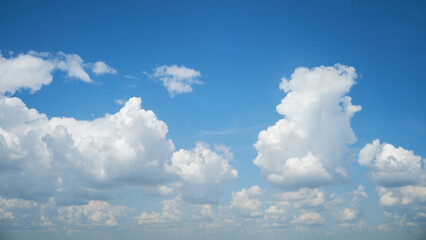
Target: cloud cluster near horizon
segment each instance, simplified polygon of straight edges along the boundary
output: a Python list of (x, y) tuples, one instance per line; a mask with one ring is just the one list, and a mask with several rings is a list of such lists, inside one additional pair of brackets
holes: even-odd
[[(51, 83), (56, 70), (64, 71), (68, 76), (86, 82), (93, 82), (86, 70), (90, 69), (96, 75), (117, 73), (115, 69), (102, 62), (86, 63), (76, 54), (57, 53), (53, 54), (30, 52), (7, 59), (0, 55), (0, 183), (0, 219), (16, 224), (17, 219), (40, 220), (41, 226), (74, 225), (96, 225), (117, 226), (122, 221), (136, 222), (144, 226), (163, 226), (170, 223), (177, 228), (191, 221), (199, 221), (199, 226), (188, 226), (189, 230), (199, 227), (204, 229), (247, 226), (248, 231), (253, 225), (268, 228), (320, 226), (331, 222), (342, 228), (364, 228), (362, 201), (368, 197), (362, 185), (349, 192), (340, 194), (327, 193), (322, 187), (344, 181), (349, 176), (343, 164), (350, 145), (357, 141), (349, 121), (362, 107), (353, 104), (348, 94), (356, 79), (355, 68), (337, 64), (329, 67), (297, 68), (289, 79), (283, 78), (279, 88), (287, 94), (276, 108), (282, 118), (273, 125), (260, 132), (256, 144), (257, 156), (253, 163), (260, 168), (263, 178), (283, 192), (267, 197), (266, 190), (257, 185), (248, 186), (231, 193), (229, 202), (215, 207), (223, 193), (223, 187), (238, 178), (238, 171), (230, 164), (233, 157), (230, 148), (221, 145), (213, 147), (198, 141), (193, 149), (176, 149), (172, 139), (167, 139), (168, 127), (166, 123), (158, 119), (155, 113), (142, 107), (142, 100), (138, 97), (117, 101), (122, 107), (118, 112), (88, 121), (64, 117), (49, 118), (36, 109), (28, 108), (20, 98), (9, 96), (24, 88), (34, 92)], [(358, 163), (369, 167), (371, 179), (377, 184), (377, 192), (390, 220), (395, 219), (406, 226), (420, 226), (426, 217), (426, 182), (424, 166), (425, 160), (404, 148), (374, 140), (360, 151)], [(146, 195), (157, 195), (165, 198), (160, 211), (143, 212), (129, 218), (132, 210), (125, 206), (114, 206), (109, 203), (111, 189), (140, 186)], [(202, 83), (197, 79), (202, 74), (190, 68), (164, 65), (154, 70), (153, 76), (162, 82), (172, 96), (193, 91), (191, 86)], [(385, 230), (389, 225), (380, 225)]]

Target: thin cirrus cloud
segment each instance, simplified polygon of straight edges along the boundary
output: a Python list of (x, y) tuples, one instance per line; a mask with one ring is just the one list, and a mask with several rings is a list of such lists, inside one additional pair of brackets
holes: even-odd
[(278, 113), (284, 117), (275, 124), (260, 132), (255, 147), (259, 153), (253, 163), (260, 168), (267, 181), (273, 185), (285, 188), (314, 187), (324, 186), (345, 178), (347, 174), (340, 164), (348, 148), (347, 145), (355, 142), (356, 138), (350, 124), (350, 120), (355, 113), (361, 110), (360, 106), (352, 105), (350, 97), (346, 95), (355, 82), (356, 74), (354, 68), (337, 64), (332, 67), (300, 68), (296, 69), (289, 80), (283, 77), (280, 87), (287, 94), (276, 108)]
[(168, 66), (167, 64), (162, 66), (158, 67), (153, 70), (152, 74), (144, 73), (150, 77), (154, 78), (161, 82), (168, 92), (173, 97), (179, 94), (187, 93), (192, 92), (194, 85), (198, 85), (204, 83), (196, 78), (198, 78), (201, 76), (201, 73), (193, 69), (182, 66), (172, 65)]
[(20, 89), (27, 89), (33, 92), (40, 90), (42, 86), (50, 84), (53, 78), (53, 72), (59, 70), (66, 72), (68, 76), (85, 82), (94, 82), (86, 70), (89, 69), (97, 75), (118, 73), (117, 71), (111, 67), (100, 61), (93, 63), (85, 63), (79, 55), (75, 54), (67, 54), (62, 52), (54, 53), (55, 54), (31, 51), (26, 54), (19, 54), (18, 56), (7, 58), (0, 54), (0, 93), (4, 94), (7, 92), (13, 94)]

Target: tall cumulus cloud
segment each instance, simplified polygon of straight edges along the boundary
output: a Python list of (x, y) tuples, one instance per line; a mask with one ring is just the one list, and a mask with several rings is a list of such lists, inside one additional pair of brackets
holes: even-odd
[(347, 145), (355, 142), (356, 138), (350, 124), (351, 119), (355, 113), (361, 110), (360, 106), (352, 105), (351, 99), (347, 94), (355, 82), (356, 73), (354, 68), (337, 64), (328, 68), (323, 66), (310, 69), (302, 67), (295, 70), (290, 79), (283, 78), (280, 87), (286, 94), (275, 110), (284, 117), (271, 126), (260, 132), (255, 147), (258, 153), (254, 161), (255, 165), (259, 167), (266, 180), (273, 185), (284, 188), (316, 187), (330, 184), (346, 177), (346, 172), (340, 165), (348, 148)]

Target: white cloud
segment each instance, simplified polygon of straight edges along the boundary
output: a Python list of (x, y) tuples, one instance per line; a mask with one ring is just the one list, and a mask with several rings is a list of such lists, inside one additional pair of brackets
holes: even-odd
[(259, 186), (255, 185), (248, 189), (244, 188), (240, 191), (232, 193), (232, 198), (230, 208), (240, 216), (243, 217), (258, 217), (262, 215), (262, 203), (260, 199), (259, 199), (262, 195), (262, 190)]
[(161, 213), (153, 212), (150, 214), (146, 212), (143, 212), (140, 216), (134, 217), (138, 222), (140, 224), (155, 224), (160, 223), (177, 222), (181, 220), (184, 216), (183, 212), (181, 211), (179, 205), (180, 205), (180, 201), (177, 197), (176, 199), (170, 200), (164, 200), (161, 202), (163, 206), (162, 211)]
[(324, 222), (325, 221), (319, 213), (311, 211), (301, 210), (301, 214), (298, 216), (293, 216), (293, 220), (292, 223), (303, 224), (320, 224)]
[(130, 75), (124, 75), (125, 78), (134, 80), (138, 80), (140, 78)]
[(157, 67), (150, 76), (154, 77), (163, 83), (163, 85), (168, 91), (171, 96), (174, 96), (178, 94), (187, 93), (192, 92), (192, 85), (202, 84), (202, 82), (196, 79), (201, 76), (201, 73), (193, 69), (187, 68), (184, 66), (179, 67), (176, 65), (166, 66), (168, 65), (162, 65), (164, 66)]
[(226, 158), (232, 156), (227, 148), (220, 147), (218, 152), (211, 150), (209, 146), (206, 144), (200, 142), (196, 144), (195, 149), (189, 150), (181, 149), (174, 153), (170, 164), (166, 166), (167, 171), (179, 175), (181, 180), (178, 186), (184, 200), (195, 203), (212, 203), (216, 202), (221, 193), (220, 186), (222, 184), (238, 178), (238, 171), (228, 164), (231, 159)]
[(118, 105), (125, 105), (123, 104), (127, 101), (124, 99), (114, 99), (114, 103)]
[(84, 69), (83, 61), (80, 56), (79, 56), (75, 54), (67, 54), (60, 52), (58, 54), (58, 58), (54, 60), (58, 69), (62, 70), (67, 72), (68, 76), (74, 78), (79, 79), (85, 82), (92, 82), (92, 80), (88, 74)]
[(288, 205), (291, 205), (296, 208), (300, 208), (313, 207), (323, 206), (325, 203), (325, 196), (324, 192), (318, 189), (314, 189), (302, 188), (297, 191), (282, 193), (279, 198), (281, 200), (281, 204), (284, 204), (284, 202), (288, 203)]
[(119, 225), (119, 220), (124, 220), (128, 213), (134, 210), (123, 206), (112, 206), (108, 203), (104, 201), (91, 201), (87, 204), (82, 205), (58, 206), (54, 198), (49, 198), (47, 202), (41, 203), (30, 200), (16, 199), (7, 199), (0, 197), (0, 220), (3, 216), (5, 221), (1, 223), (7, 226), (30, 226), (57, 227), (63, 225), (69, 227), (73, 225), (110, 226), (114, 226)]
[(414, 153), (401, 147), (396, 148), (392, 145), (387, 143), (380, 144), (380, 140), (376, 139), (371, 144), (367, 144), (360, 152), (359, 157), (359, 163), (370, 167), (372, 178), (380, 185), (386, 187), (396, 187), (410, 185), (419, 183), (424, 175), (424, 170), (422, 167), (421, 157), (414, 155)]
[(19, 98), (0, 97), (0, 141), (2, 173), (0, 177), (0, 194), (32, 199), (47, 198), (53, 195), (57, 196), (57, 201), (61, 204), (84, 203), (86, 199), (97, 199), (107, 197), (100, 189), (126, 185), (154, 185), (171, 180), (174, 175), (166, 172), (164, 166), (166, 161), (170, 161), (174, 150), (173, 142), (165, 137), (169, 129), (165, 123), (157, 119), (152, 111), (141, 109), (141, 98), (130, 98), (118, 113), (89, 121), (81, 121), (71, 118), (49, 118), (33, 109), (28, 109)]
[(345, 208), (341, 210), (339, 210), (338, 215), (339, 215), (339, 219), (344, 220), (353, 220), (357, 218), (358, 213), (357, 209), (351, 208)]
[(93, 72), (97, 75), (110, 74), (116, 74), (117, 72), (117, 70), (109, 66), (103, 62), (102, 61), (98, 61), (93, 64), (92, 71)]
[(27, 89), (33, 92), (38, 91), (44, 85), (51, 84), (53, 77), (52, 75), (54, 71), (59, 70), (65, 71), (69, 77), (78, 79), (85, 82), (93, 82), (89, 75), (85, 70), (86, 66), (94, 65), (93, 70), (97, 75), (107, 73), (114, 73), (117, 71), (102, 62), (90, 63), (84, 63), (80, 56), (73, 54), (66, 54), (62, 52), (59, 52), (55, 54), (31, 52), (25, 54), (21, 54), (15, 57), (5, 58), (0, 53), (0, 94), (8, 93), (12, 94), (21, 89)]
[(28, 212), (28, 210), (37, 206), (37, 203), (33, 201), (20, 199), (8, 199), (2, 198), (0, 195), (0, 220), (12, 220), (16, 218), (21, 218), (25, 216), (26, 212)]
[(284, 222), (286, 219), (286, 209), (276, 205), (273, 205), (266, 209), (264, 215), (264, 220), (269, 223), (269, 225), (273, 226), (277, 226), (277, 222)]
[(317, 187), (332, 183), (346, 177), (346, 173), (340, 165), (347, 150), (347, 145), (357, 141), (350, 125), (350, 118), (362, 108), (351, 104), (351, 98), (346, 95), (354, 83), (356, 76), (354, 68), (337, 64), (333, 67), (297, 68), (289, 80), (283, 78), (279, 88), (288, 94), (277, 107), (277, 112), (281, 114), (284, 118), (280, 120), (274, 125), (259, 133), (258, 140), (255, 147), (259, 153), (253, 163), (261, 169), (262, 174), (272, 184), (276, 186), (293, 188), (306, 187)]
[(380, 143), (380, 140), (376, 139), (371, 144), (367, 144), (360, 152), (359, 157), (359, 164), (370, 167), (370, 174), (373, 180), (378, 186), (379, 203), (386, 209), (385, 216), (386, 215), (397, 224), (401, 226), (417, 226), (421, 223), (424, 227), (424, 220), (419, 219), (418, 213), (426, 210), (425, 204), (426, 202), (426, 174), (424, 169), (424, 165), (420, 156), (416, 156), (413, 152), (400, 147), (397, 148), (390, 144), (386, 143)]
[(8, 199), (2, 198), (0, 195), (0, 206), (1, 208), (10, 209), (15, 208), (28, 209), (38, 205), (37, 204), (37, 203), (33, 201), (29, 200), (17, 199)]
[(399, 205), (403, 205), (415, 207), (413, 206), (417, 205), (421, 205), (426, 203), (426, 187), (422, 186), (415, 186), (410, 185), (406, 186), (394, 188), (390, 188), (380, 187), (378, 191), (380, 199), (380, 204), (384, 206), (391, 207)]
[(7, 59), (0, 54), (0, 93), (11, 92), (9, 93), (13, 94), (21, 88), (28, 89), (32, 92), (39, 90), (43, 85), (47, 85), (51, 83), (52, 79), (52, 72), (55, 68), (55, 64), (52, 62), (31, 54), (21, 54), (16, 57)]
[(352, 221), (359, 220), (363, 215), (362, 206), (361, 208), (361, 203), (363, 199), (368, 197), (364, 190), (364, 187), (360, 184), (357, 189), (351, 192), (352, 196), (352, 198), (349, 202), (349, 206), (344, 207), (339, 210), (335, 213), (335, 217), (339, 220), (348, 221)]
[(112, 206), (108, 203), (104, 201), (90, 201), (87, 205), (73, 206), (62, 207), (58, 208), (58, 219), (61, 221), (65, 221), (68, 225), (73, 224), (79, 225), (83, 224), (98, 225), (115, 226), (118, 224), (117, 217), (120, 217), (132, 210), (124, 206)]
[(169, 187), (165, 185), (159, 185), (155, 186), (146, 186), (144, 189), (144, 194), (148, 195), (161, 196), (168, 196), (172, 194), (173, 194), (173, 188)]

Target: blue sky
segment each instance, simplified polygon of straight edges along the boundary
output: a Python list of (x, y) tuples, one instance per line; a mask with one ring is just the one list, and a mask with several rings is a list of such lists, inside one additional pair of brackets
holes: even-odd
[(6, 239), (94, 239), (139, 239), (142, 235), (148, 239), (278, 239), (339, 239), (343, 236), (351, 238), (423, 239), (426, 220), (425, 126), (426, 24), (426, 4), (421, 1), (129, 1), (122, 3), (111, 1), (0, 1), (0, 236)]

